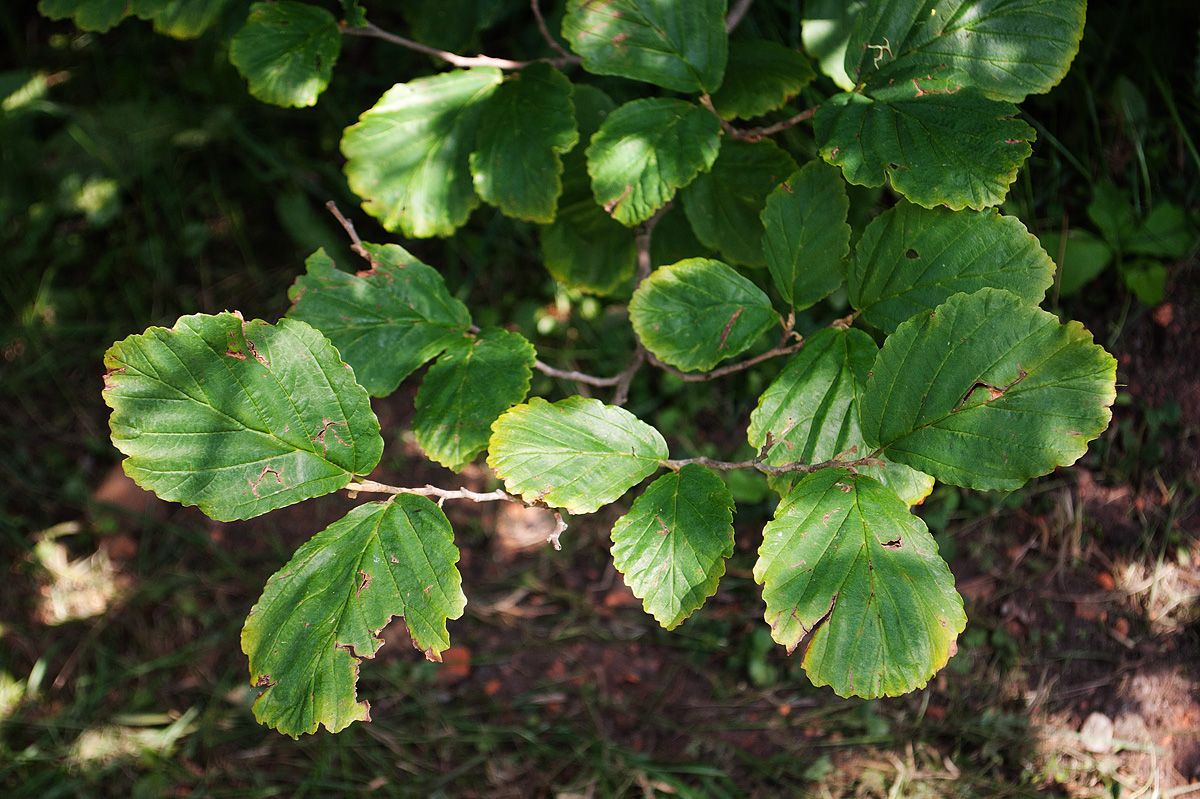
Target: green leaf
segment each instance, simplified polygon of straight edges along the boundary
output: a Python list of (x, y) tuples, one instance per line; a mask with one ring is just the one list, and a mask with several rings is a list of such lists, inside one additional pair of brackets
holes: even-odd
[(673, 198), (677, 189), (688, 184), (701, 172), (710, 169), (719, 154), (721, 129), (719, 120), (706, 109), (680, 100), (648, 97), (625, 104), (609, 115), (593, 138), (587, 152), (589, 172), (596, 201), (614, 218), (628, 227), (643, 221)]
[(667, 630), (673, 629), (715, 593), (720, 577), (725, 573), (725, 559), (733, 555), (734, 545), (732, 520), (733, 498), (722, 480), (704, 467), (688, 464), (655, 480), (634, 503), (629, 513), (619, 519), (612, 531), (614, 565), (625, 577), (634, 594), (643, 600), (644, 608)]
[(608, 0), (600, 4), (594, 0), (568, 0), (561, 33), (568, 44), (583, 60), (584, 69), (595, 74), (621, 76), (685, 93), (712, 93), (721, 86), (727, 59), (728, 41), (724, 22), (726, 0), (692, 0), (683, 4), (672, 0)]
[(361, 660), (373, 658), (383, 643), (378, 635), (394, 616), (403, 616), (414, 645), (435, 662), (450, 644), (445, 622), (461, 617), (466, 602), (456, 564), (459, 557), (449, 522), (437, 505), (420, 496), (401, 494), (388, 501), (360, 505), (299, 548), (287, 565), (274, 574), (247, 619), (241, 635), (242, 650), (249, 656), (251, 678), (260, 692), (253, 708), (258, 721), (293, 737), (316, 732), (320, 724), (334, 734), (357, 720), (370, 721), (370, 703), (357, 700), (356, 686)]
[(129, 13), (129, 0), (38, 0), (38, 12), (42, 15), (54, 20), (60, 20), (70, 17), (81, 30), (100, 32), (106, 32), (121, 22)]
[(845, 71), (859, 80), (880, 85), (914, 71), (935, 69), (944, 66), (964, 72), (971, 85), (998, 99), (1020, 102), (1029, 94), (1046, 93), (1064, 77), (1079, 47), (1084, 27), (1086, 0), (878, 0), (869, 4), (858, 18), (847, 50)]
[(384, 445), (366, 393), (355, 381), (353, 370), (342, 362), (333, 346), (317, 331), (303, 322), (286, 319), (274, 326), (260, 320), (245, 322), (236, 314), (183, 316), (171, 330), (155, 327), (117, 343), (107, 353), (104, 398), (113, 411), (110, 421), (113, 443), (126, 457), (125, 470), (138, 484), (167, 500), (195, 506), (220, 522), (248, 518), (344, 487), (354, 475), (366, 475), (377, 465)]
[(844, 62), (848, 44), (856, 19), (867, 4), (864, 0), (806, 0), (802, 8), (801, 35), (805, 50), (817, 61), (821, 72), (830, 77), (837, 86), (846, 92), (855, 88), (856, 80), (847, 75)]
[(359, 383), (376, 397), (394, 392), (403, 379), (465, 334), (472, 322), (467, 307), (450, 295), (440, 274), (397, 245), (365, 244), (374, 264), (371, 270), (351, 275), (338, 269), (322, 250), (306, 260), (307, 274), (298, 278), (288, 293), (293, 305), (287, 316), (309, 323), (327, 336), (354, 370)]
[(430, 458), (458, 472), (488, 445), (492, 424), (501, 413), (522, 400), (528, 391), (535, 357), (534, 347), (522, 335), (496, 328), (489, 328), (472, 338), (459, 339), (448, 348), (426, 374), (416, 398), (416, 412), (412, 427), (418, 442)]
[(751, 119), (782, 107), (788, 99), (797, 94), (816, 77), (808, 59), (801, 53), (769, 40), (730, 41), (728, 62), (722, 87), (711, 98), (718, 115), (725, 119)]
[(469, 164), (483, 107), (502, 79), (501, 71), (493, 68), (456, 70), (392, 86), (375, 106), (362, 114), (357, 123), (345, 129), (340, 148), (347, 160), (345, 171), (351, 190), (364, 199), (363, 210), (379, 219), (385, 229), (413, 237), (447, 236), (464, 223), (479, 202), (473, 188)]
[(656, 270), (635, 291), (629, 305), (630, 320), (636, 333), (646, 348), (662, 361), (683, 370), (707, 371), (724, 359), (745, 352), (756, 339), (779, 321), (768, 297), (750, 281), (722, 262), (694, 257)]
[(1125, 241), (1133, 236), (1137, 226), (1133, 208), (1127, 195), (1111, 183), (1103, 182), (1095, 185), (1092, 199), (1087, 208), (1088, 215), (1108, 243), (1116, 250), (1120, 251), (1124, 249)]
[(527, 502), (542, 502), (576, 514), (589, 513), (619, 498), (634, 485), (657, 470), (668, 455), (667, 445), (659, 432), (622, 408), (602, 404), (599, 400), (573, 396), (552, 404), (538, 397), (504, 412), (494, 424), (487, 463), (504, 482), (508, 492), (519, 494)]
[(902, 200), (869, 224), (858, 245), (848, 277), (848, 296), (852, 306), (862, 311), (863, 319), (889, 335), (902, 322), (921, 312), (931, 310), (957, 292), (969, 293), (987, 287), (1007, 289), (1031, 306), (1040, 303), (1054, 278), (1054, 264), (1038, 242), (1017, 218), (1004, 216), (994, 210), (954, 212), (944, 208), (925, 209)]
[(319, 95), (328, 85), (340, 51), (341, 37), (335, 17), (325, 9), (303, 3), (282, 0), (276, 3), (253, 3), (246, 22), (230, 41), (229, 59), (248, 82), (250, 94), (261, 101), (285, 107), (314, 106)]
[(1128, 253), (1155, 257), (1181, 259), (1185, 257), (1196, 241), (1195, 231), (1189, 221), (1185, 209), (1173, 203), (1167, 202), (1154, 207), (1142, 224), (1125, 242), (1125, 249)]
[[(859, 426), (858, 400), (879, 349), (870, 336), (861, 330), (826, 328), (810, 336), (801, 352), (794, 356), (761, 396), (750, 420), (747, 440), (757, 450), (762, 450), (769, 438), (776, 443), (769, 452), (766, 463), (772, 467), (794, 463), (814, 464), (841, 457), (851, 460), (870, 455)], [(883, 467), (858, 467), (859, 472), (873, 476), (893, 490), (909, 505), (919, 502), (933, 489), (933, 479), (900, 463), (889, 462)], [(771, 487), (785, 497), (801, 476), (799, 472), (770, 477)]]
[(965, 628), (966, 618), (951, 573), (926, 527), (894, 493), (870, 477), (841, 469), (824, 469), (801, 480), (780, 505), (772, 522), (765, 527), (753, 578), (761, 585), (773, 638), (791, 651), (808, 638), (802, 664), (815, 686), (830, 685), (837, 695), (870, 698), (899, 695), (924, 686), (955, 652), (957, 635)]
[(850, 227), (847, 222), (849, 206), (845, 183), (836, 168), (814, 159), (792, 175), (769, 196), (760, 218), (764, 227), (762, 246), (768, 267), (782, 298), (797, 310), (808, 308), (834, 291), (842, 284), (845, 259), (849, 252)]
[(155, 32), (181, 39), (196, 38), (217, 22), (230, 0), (132, 0), (129, 4), (133, 13), (142, 19), (152, 21)]
[(1115, 253), (1109, 245), (1086, 230), (1072, 229), (1067, 232), (1065, 247), (1063, 243), (1061, 232), (1049, 232), (1039, 235), (1039, 241), (1043, 248), (1057, 260), (1060, 274), (1058, 291), (1060, 297), (1071, 296), (1096, 277), (1111, 263)]
[(1160, 304), (1164, 298), (1168, 274), (1164, 265), (1160, 262), (1148, 259), (1136, 259), (1131, 261), (1125, 261), (1120, 266), (1120, 271), (1126, 285), (1143, 304), (1154, 306)]
[(351, 28), (364, 27), (369, 23), (366, 17), (365, 9), (360, 4), (359, 0), (348, 0), (348, 2), (343, 3), (346, 25)]
[(762, 244), (763, 227), (760, 218), (768, 197), (797, 167), (792, 157), (768, 140), (751, 143), (732, 139), (724, 143), (710, 171), (700, 175), (680, 192), (684, 209), (697, 237), (705, 246), (719, 251), (729, 262), (753, 266), (766, 265)]
[(561, 192), (562, 154), (572, 149), (578, 140), (571, 94), (571, 83), (558, 71), (545, 63), (534, 63), (510, 76), (495, 91), (482, 113), (475, 152), (470, 155), (470, 165), (476, 191), (483, 200), (497, 207), (507, 216), (543, 223), (553, 222), (558, 197)]
[[(554, 223), (540, 230), (540, 243), (545, 266), (552, 276), (569, 287), (602, 295), (610, 294), (632, 276), (636, 268), (636, 242), (634, 232), (612, 219), (595, 201), (587, 171), (586, 146), (577, 146), (563, 157), (563, 186)], [(574, 86), (573, 99), (580, 142), (588, 142), (615, 107), (615, 103), (599, 89), (585, 84)]]
[(1060, 465), (1070, 465), (1084, 453), (1088, 443), (1107, 427), (1113, 400), (1116, 362), (1077, 321), (1062, 325), (1054, 315), (1025, 304), (1021, 298), (1000, 289), (983, 289), (971, 294), (956, 294), (932, 312), (922, 313), (900, 325), (884, 344), (871, 371), (859, 409), (864, 436), (871, 447), (886, 447), (886, 455), (943, 481), (972, 488), (1012, 490)]
[(1017, 108), (1010, 103), (990, 99), (949, 70), (934, 70), (897, 78), (893, 84), (868, 88), (868, 94), (841, 93), (820, 106), (814, 117), (815, 136), (823, 159), (841, 167), (847, 181), (857, 185), (880, 186), (888, 176), (894, 188), (913, 202), (928, 208), (943, 204), (957, 210), (966, 207), (978, 209), (1001, 203), (1021, 164), (1030, 154), (1035, 131), (1016, 117)]

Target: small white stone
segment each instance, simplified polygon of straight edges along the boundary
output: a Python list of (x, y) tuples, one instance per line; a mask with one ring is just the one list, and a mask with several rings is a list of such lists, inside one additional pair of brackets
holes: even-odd
[(1104, 714), (1093, 712), (1084, 722), (1080, 730), (1081, 741), (1083, 746), (1087, 751), (1098, 754), (1110, 752), (1112, 748), (1112, 743), (1114, 732), (1114, 722)]

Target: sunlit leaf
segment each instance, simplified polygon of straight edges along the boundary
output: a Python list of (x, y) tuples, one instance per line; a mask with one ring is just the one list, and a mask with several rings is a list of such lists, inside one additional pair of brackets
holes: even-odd
[(872, 368), (860, 405), (863, 435), (871, 447), (885, 447), (885, 457), (905, 463), (948, 483), (982, 489), (1016, 489), (1031, 478), (1076, 461), (1110, 421), (1116, 362), (1077, 321), (1061, 324), (1055, 315), (1030, 306), (1015, 295), (999, 289), (983, 289), (972, 294), (956, 294), (933, 311), (922, 313), (900, 325), (884, 344)]
[(483, 107), (502, 79), (501, 71), (492, 67), (457, 70), (394, 85), (342, 135), (341, 150), (347, 159), (345, 171), (351, 190), (364, 199), (363, 210), (379, 219), (384, 228), (414, 237), (448, 236), (464, 223), (480, 201), (473, 188), (469, 164)]
[(592, 139), (587, 154), (595, 198), (613, 218), (626, 225), (633, 225), (647, 219), (674, 197), (675, 191), (691, 182), (700, 172), (708, 170), (716, 159), (720, 145), (720, 122), (712, 113), (701, 107), (679, 100), (660, 98), (648, 98), (630, 102), (612, 112)]
[(817, 61), (821, 72), (830, 77), (837, 86), (846, 92), (852, 90), (856, 83), (855, 79), (847, 75), (844, 62), (849, 40), (856, 20), (861, 11), (868, 4), (863, 0), (806, 0), (802, 7), (801, 35), (805, 50)]
[(196, 506), (212, 518), (224, 521), (248, 518), (344, 487), (353, 475), (367, 475), (380, 460), (383, 443), (368, 397), (328, 340), (306, 323), (286, 319), (275, 325), (227, 314), (183, 316), (172, 329), (154, 327), (113, 345), (105, 357), (106, 374), (103, 398), (113, 411), (110, 421), (113, 443), (126, 457), (125, 472), (139, 484), (167, 500)]
[(336, 18), (325, 9), (304, 3), (282, 0), (276, 3), (254, 3), (245, 24), (230, 41), (229, 59), (249, 84), (249, 92), (261, 101), (287, 107), (314, 106), (320, 93), (327, 87), (340, 51), (341, 37)]
[(924, 686), (955, 652), (957, 635), (965, 628), (966, 618), (950, 572), (927, 528), (893, 492), (872, 478), (843, 469), (824, 469), (801, 480), (776, 510), (774, 520), (766, 526), (753, 577), (761, 586), (773, 638), (791, 651), (807, 640), (802, 663), (814, 685), (830, 685), (837, 695), (870, 698), (899, 695)]
[(612, 75), (644, 81), (681, 92), (712, 93), (721, 85), (727, 60), (728, 42), (724, 22), (726, 0), (690, 0), (684, 3), (673, 0), (568, 0), (561, 33), (572, 49), (582, 57), (584, 69), (595, 74)]
[(469, 158), (476, 191), (483, 200), (497, 207), (507, 216), (543, 223), (553, 222), (558, 197), (561, 192), (562, 153), (572, 150), (578, 139), (571, 97), (572, 85), (559, 71), (545, 63), (534, 63), (512, 75), (494, 91), (480, 118), (476, 149)]
[(553, 404), (536, 397), (503, 413), (494, 423), (487, 462), (504, 482), (508, 492), (519, 494), (527, 502), (540, 501), (576, 514), (589, 513), (611, 502), (658, 469), (668, 454), (667, 444), (659, 432), (620, 407), (605, 405), (598, 400), (573, 396)]
[(372, 269), (352, 275), (337, 269), (322, 250), (306, 260), (307, 274), (298, 278), (288, 294), (293, 303), (288, 315), (313, 325), (334, 342), (345, 361), (354, 367), (357, 381), (373, 395), (384, 396), (393, 392), (404, 378), (462, 336), (472, 322), (467, 307), (450, 295), (440, 274), (397, 245), (365, 245), (375, 264)]
[(370, 704), (357, 698), (356, 686), (361, 662), (374, 657), (383, 643), (378, 634), (396, 616), (402, 616), (415, 646), (435, 661), (449, 645), (446, 620), (460, 618), (466, 605), (456, 564), (459, 557), (449, 522), (437, 505), (422, 497), (404, 493), (387, 502), (368, 503), (355, 508), (298, 549), (290, 561), (268, 580), (265, 590), (245, 622), (240, 642), (249, 659), (251, 678), (260, 693), (253, 707), (257, 720), (293, 737), (316, 732), (320, 725), (335, 733), (357, 720), (370, 721)]

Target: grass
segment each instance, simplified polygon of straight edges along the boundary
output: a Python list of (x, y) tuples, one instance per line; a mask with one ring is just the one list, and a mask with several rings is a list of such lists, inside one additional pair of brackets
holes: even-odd
[[(0, 588), (0, 794), (13, 797), (526, 796), (587, 797), (808, 795), (834, 797), (1184, 796), (1155, 782), (1163, 738), (1135, 741), (1122, 753), (1087, 751), (1078, 724), (1095, 708), (1119, 720), (1141, 718), (1186, 744), (1188, 728), (1155, 710), (1133, 682), (1142, 675), (1167, 692), (1169, 675), (1200, 650), (1197, 640), (1195, 409), (1174, 388), (1195, 388), (1185, 369), (1195, 334), (1160, 327), (1111, 271), (1061, 307), (1136, 360), (1122, 362), (1125, 403), (1078, 472), (1060, 472), (1011, 495), (940, 489), (920, 510), (953, 561), (971, 616), (957, 655), (927, 690), (884, 702), (843, 701), (808, 685), (801, 669), (765, 636), (751, 570), (753, 539), (769, 510), (750, 508), (738, 518), (740, 547), (718, 594), (676, 633), (664, 633), (623, 595), (604, 556), (605, 520), (576, 525), (565, 550), (501, 558), (486, 514), (458, 521), (470, 606), (451, 632), (470, 657), (470, 674), (457, 677), (424, 660), (396, 634), (360, 676), (360, 694), (372, 701), (374, 722), (293, 741), (256, 725), (238, 631), (265, 580), (340, 504), (248, 524), (215, 525), (189, 509), (151, 505), (141, 516), (98, 505), (94, 493), (116, 461), (99, 395), (102, 352), (112, 341), (185, 313), (239, 308), (251, 316), (277, 318), (301, 259), (319, 245), (349, 261), (344, 238), (319, 210), (326, 198), (354, 208), (335, 165), (339, 130), (385, 88), (370, 55), (346, 54), (343, 66), (362, 75), (361, 104), (343, 74), (343, 100), (308, 111), (269, 110), (247, 98), (215, 35), (187, 45), (153, 36), (137, 21), (96, 37), (38, 19), (30, 4), (1, 10), (0, 84), (29, 98), (0, 114), (0, 253), (0, 395), (8, 436), (0, 454), (0, 537), (10, 569)], [(1195, 11), (1181, 1), (1149, 16), (1132, 3), (1092, 3), (1091, 27), (1066, 86), (1027, 105), (1041, 139), (1011, 205), (1033, 230), (1082, 223), (1096, 183), (1112, 181), (1142, 210), (1165, 198), (1195, 211), (1200, 184), (1190, 130), (1199, 129), (1195, 94), (1180, 76), (1178, 53), (1195, 44)], [(495, 215), (448, 242), (419, 244), (472, 307), (517, 299), (512, 276), (530, 273), (531, 234)], [(542, 280), (514, 311), (516, 321), (565, 354), (606, 360), (616, 341), (603, 314), (573, 342), (554, 322), (556, 300), (583, 317), (582, 302)], [(647, 392), (639, 409), (687, 441), (739, 417), (762, 375), (749, 374), (715, 405), (693, 401), (675, 418)], [(1144, 127), (1125, 128), (1111, 88), (1123, 72), (1152, 108)], [(1171, 264), (1180, 316), (1195, 312), (1194, 263)], [(391, 240), (358, 216), (366, 239)]]

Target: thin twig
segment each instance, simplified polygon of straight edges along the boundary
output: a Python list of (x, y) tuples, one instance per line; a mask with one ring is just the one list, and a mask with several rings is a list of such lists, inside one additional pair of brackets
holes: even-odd
[(656, 211), (653, 215), (638, 226), (635, 238), (637, 257), (637, 270), (635, 288), (652, 272), (651, 252), (651, 241), (653, 230), (664, 214), (673, 207), (673, 202), (668, 202)]
[(743, 133), (734, 127), (717, 112), (709, 94), (704, 94), (699, 99), (702, 105), (710, 111), (718, 120), (724, 132), (734, 138), (739, 139), (743, 138)]
[(363, 480), (359, 482), (352, 482), (345, 487), (353, 500), (359, 493), (413, 494), (436, 497), (441, 501), (448, 499), (466, 499), (477, 502), (506, 501), (524, 505), (526, 504), (523, 500), (499, 489), (488, 493), (481, 493), (463, 489), (449, 490), (427, 485), (422, 488), (395, 487), (370, 480)]
[(601, 387), (616, 386), (621, 382), (621, 374), (609, 377), (599, 377), (577, 371), (560, 370), (535, 359), (534, 367), (548, 376)]
[(501, 69), (520, 69), (536, 62), (545, 62), (560, 68), (570, 63), (577, 63), (576, 59), (569, 57), (563, 57), (551, 59), (536, 59), (532, 61), (517, 61), (481, 55), (472, 57), (462, 56), (419, 43), (384, 30), (373, 24), (368, 22), (366, 26), (356, 28), (343, 25), (341, 29), (343, 33), (368, 38), (376, 38), (437, 58), (459, 68), (482, 67), (495, 67)]
[(633, 357), (627, 366), (618, 376), (619, 380), (611, 404), (621, 406), (627, 401), (630, 387), (634, 376), (645, 361), (648, 353), (639, 341)]
[(814, 106), (788, 119), (768, 126), (743, 130), (738, 130), (733, 134), (736, 138), (746, 141), (753, 142), (782, 131), (810, 118), (815, 114), (819, 106)]
[(740, 23), (754, 0), (737, 0), (734, 6), (728, 13), (726, 19), (726, 29), (727, 33), (731, 33)]
[(540, 9), (539, 0), (530, 0), (531, 8), (536, 20), (539, 29), (543, 37), (554, 50), (562, 55), (564, 59), (568, 59), (572, 63), (582, 63), (582, 58), (573, 55), (560, 45), (550, 32)]
[(876, 457), (870, 456), (849, 461), (845, 461), (834, 459), (814, 464), (806, 464), (798, 462), (775, 466), (764, 464), (762, 455), (752, 459), (736, 462), (717, 461), (706, 457), (660, 461), (661, 465), (676, 471), (689, 464), (697, 464), (725, 471), (744, 468), (752, 468), (769, 475), (780, 475), (790, 473), (810, 473), (824, 469), (838, 467), (849, 468), (865, 466), (883, 466), (884, 462)]
[(353, 223), (341, 213), (337, 206), (335, 201), (330, 200), (326, 204), (326, 208), (330, 211), (345, 230), (352, 241), (351, 249), (357, 254), (369, 262), (374, 267), (376, 263), (364, 246), (354, 227)]
[(731, 364), (706, 373), (691, 373), (680, 370), (661, 361), (651, 354), (647, 356), (649, 360), (653, 365), (678, 377), (685, 382), (703, 382), (719, 378), (751, 367), (762, 362), (778, 356), (793, 354), (803, 348), (806, 341), (802, 340), (787, 345), (781, 344), (766, 352), (742, 362)]

